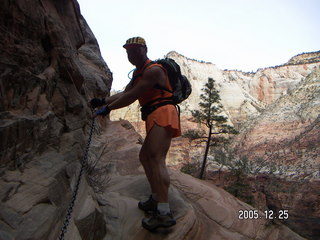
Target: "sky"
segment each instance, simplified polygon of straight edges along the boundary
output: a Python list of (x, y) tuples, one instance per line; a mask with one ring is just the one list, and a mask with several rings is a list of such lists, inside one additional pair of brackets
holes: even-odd
[(287, 62), (292, 57), (303, 52), (320, 51), (320, 0), (191, 0), (162, 0), (158, 1), (142, 0), (117, 0), (113, 1), (101, 0), (78, 0), (81, 12), (95, 36), (98, 42), (102, 56), (113, 74), (113, 82), (112, 89), (121, 90), (129, 81), (127, 73), (135, 67), (128, 62), (125, 49), (122, 47), (128, 38), (139, 36), (145, 38), (148, 48), (148, 56), (151, 60), (162, 58), (168, 53), (173, 50), (189, 58), (216, 64), (218, 68), (254, 72), (258, 69), (282, 64)]

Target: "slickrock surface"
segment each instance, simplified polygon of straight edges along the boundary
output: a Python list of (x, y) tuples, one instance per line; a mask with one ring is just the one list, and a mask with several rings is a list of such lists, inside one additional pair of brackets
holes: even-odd
[[(148, 184), (138, 160), (138, 152), (141, 146), (141, 138), (127, 121), (103, 123), (107, 129), (100, 134), (95, 134), (92, 142), (91, 155), (98, 156), (98, 162), (97, 169), (102, 170), (96, 177), (100, 192), (95, 194), (83, 176), (76, 203), (68, 230), (66, 234), (66, 239), (88, 239), (92, 235), (96, 239), (239, 239), (284, 239), (304, 239), (282, 225), (274, 225), (265, 219), (251, 220), (238, 220), (239, 210), (249, 210), (253, 208), (237, 199), (220, 188), (174, 170), (170, 170), (171, 181), (170, 196), (171, 207), (178, 221), (177, 225), (170, 230), (162, 230), (156, 233), (151, 233), (141, 227), (141, 219), (145, 216), (137, 207), (138, 201), (147, 197), (150, 192)], [(17, 170), (4, 172), (0, 181), (1, 189), (8, 189), (1, 192), (2, 204), (0, 214), (1, 228), (0, 233), (1, 239), (56, 239), (60, 229), (70, 195), (70, 189), (74, 188), (79, 164), (67, 162), (61, 154), (54, 152), (48, 152), (28, 163), (23, 172)]]
[[(239, 210), (254, 209), (223, 190), (210, 184), (174, 170), (170, 170), (171, 183), (170, 192), (170, 203), (178, 224), (169, 230), (160, 230), (155, 233), (151, 233), (141, 227), (141, 221), (144, 216), (143, 212), (137, 208), (138, 201), (148, 198), (150, 190), (138, 160), (138, 151), (140, 147), (140, 136), (136, 134), (128, 122), (122, 121), (120, 122), (108, 122), (106, 131), (99, 137), (101, 145), (106, 140), (106, 145), (102, 147), (94, 146), (99, 149), (104, 148), (104, 152), (99, 161), (99, 168), (108, 168), (109, 178), (102, 193), (97, 195), (97, 200), (106, 218), (106, 228), (107, 234), (105, 239), (200, 239), (273, 239), (303, 239), (282, 225), (274, 225), (264, 219), (252, 220), (238, 220)], [(113, 136), (113, 141), (108, 140)]]

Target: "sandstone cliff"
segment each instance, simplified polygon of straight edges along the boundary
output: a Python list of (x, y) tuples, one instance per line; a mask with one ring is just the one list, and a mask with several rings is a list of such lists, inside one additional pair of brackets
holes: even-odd
[[(35, 3), (27, 1), (20, 1), (16, 3), (9, 1), (4, 1), (1, 10), (1, 63), (0, 67), (1, 75), (1, 149), (0, 161), (1, 165), (10, 165), (14, 168), (22, 165), (36, 153), (45, 151), (49, 146), (56, 149), (64, 149), (68, 145), (77, 150), (83, 136), (83, 129), (86, 125), (89, 114), (89, 109), (85, 107), (89, 96), (98, 95), (107, 92), (111, 84), (111, 73), (101, 57), (97, 43), (84, 19), (80, 17), (79, 7), (75, 1), (58, 2), (45, 0)], [(75, 140), (76, 144), (67, 141), (71, 139)], [(72, 155), (70, 160), (75, 159)]]
[[(73, 0), (8, 1), (4, 0), (0, 9), (0, 85), (1, 89), (0, 120), (0, 198), (0, 240), (57, 239), (76, 182), (80, 167), (80, 162), (90, 128), (90, 111), (87, 105), (87, 100), (94, 96), (103, 96), (110, 88), (112, 75), (100, 54), (98, 45), (90, 29), (81, 15), (77, 2)], [(105, 120), (97, 120), (85, 175), (82, 179), (76, 203), (65, 239), (222, 239), (304, 239), (279, 223), (274, 224), (262, 218), (257, 220), (238, 220), (239, 209), (253, 209), (250, 206), (238, 200), (223, 190), (212, 185), (175, 171), (170, 171), (172, 179), (170, 198), (178, 223), (171, 231), (158, 234), (152, 234), (143, 229), (140, 222), (143, 215), (137, 208), (137, 202), (150, 192), (138, 160), (138, 153), (142, 140), (127, 121), (113, 122)]]
[(278, 99), (272, 104), (258, 117), (247, 122), (242, 129), (240, 134), (235, 138), (235, 142), (239, 144), (236, 147), (241, 154), (265, 158), (265, 160), (292, 166), (305, 163), (309, 174), (317, 176), (319, 173), (317, 166), (320, 166), (320, 128), (320, 68), (317, 67), (291, 91)]
[(312, 52), (299, 54), (293, 57), (288, 61), (287, 65), (302, 64), (306, 64), (319, 62), (320, 60), (320, 51), (316, 51), (318, 52)]
[[(111, 84), (111, 73), (101, 56), (97, 42), (85, 21), (81, 16), (79, 7), (77, 2), (72, 0), (60, 1), (47, 0), (35, 1), (6, 1), (1, 1), (0, 16), (0, 92), (1, 96), (0, 107), (0, 194), (1, 198), (0, 223), (0, 239), (49, 239), (57, 238), (57, 234), (70, 199), (71, 190), (74, 186), (75, 172), (79, 164), (87, 133), (90, 113), (86, 100), (92, 97), (104, 94), (109, 91)], [(86, 188), (82, 199), (90, 200), (90, 188)]]
[[(238, 151), (239, 155), (246, 156), (253, 161), (260, 160), (273, 166), (277, 175), (289, 180), (288, 183), (285, 183), (281, 186), (286, 186), (287, 191), (280, 191), (276, 190), (273, 195), (279, 198), (283, 208), (288, 209), (291, 213), (290, 224), (302, 233), (303, 232), (312, 239), (316, 239), (320, 229), (319, 219), (320, 213), (320, 191), (319, 193), (320, 177), (320, 114), (320, 68), (316, 67), (313, 72), (304, 79), (292, 90), (278, 99), (256, 118), (247, 121), (242, 127), (239, 135), (235, 137), (233, 147)], [(293, 190), (292, 184), (303, 187)]]
[[(206, 81), (210, 77), (216, 80), (221, 97), (223, 105), (231, 120), (236, 121), (246, 120), (250, 116), (257, 114), (268, 105), (278, 99), (280, 96), (285, 95), (292, 89), (302, 80), (313, 71), (314, 67), (319, 66), (320, 62), (315, 60), (309, 61), (305, 56), (303, 64), (285, 64), (280, 66), (261, 69), (254, 73), (249, 73), (233, 70), (220, 70), (213, 64), (189, 59), (175, 52), (171, 52), (166, 56), (173, 58), (180, 64), (182, 71), (190, 80), (193, 88), (193, 92), (190, 98), (186, 101), (192, 110), (198, 107), (198, 97)], [(320, 55), (320, 51), (311, 55), (317, 60)]]

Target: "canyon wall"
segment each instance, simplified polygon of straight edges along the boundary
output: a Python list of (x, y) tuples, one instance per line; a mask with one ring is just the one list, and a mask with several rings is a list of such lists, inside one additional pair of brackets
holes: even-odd
[(279, 98), (267, 107), (258, 117), (248, 120), (243, 126), (239, 135), (235, 137), (234, 141), (235, 147), (241, 155), (246, 155), (252, 158), (261, 158), (271, 162), (292, 167), (291, 174), (295, 174), (294, 166), (300, 165), (305, 167), (305, 171), (319, 179), (320, 153), (320, 80), (320, 68), (317, 67), (293, 89)]
[(51, 147), (60, 149), (65, 147), (64, 139), (77, 139), (77, 144), (69, 143), (76, 150), (80, 143), (84, 129), (90, 116), (90, 112), (86, 102), (90, 96), (101, 95), (109, 91), (111, 84), (111, 73), (102, 58), (96, 41), (86, 23), (80, 14), (78, 5), (76, 1), (42, 1), (35, 3), (28, 1), (20, 1), (16, 3), (9, 1), (4, 1), (1, 10), (1, 63), (0, 67), (1, 75), (1, 146), (0, 165), (11, 164), (13, 168), (22, 165), (36, 153), (43, 152), (46, 148)]
[[(0, 15), (0, 117), (0, 220), (0, 240), (19, 239), (56, 239), (66, 212), (79, 168), (90, 125), (91, 112), (87, 105), (87, 101), (94, 96), (104, 96), (111, 86), (112, 74), (101, 56), (98, 44), (88, 25), (81, 15), (78, 3), (72, 0), (57, 1), (53, 0), (27, 1), (29, 0), (15, 1), (6, 0), (1, 2)], [(93, 193), (85, 179), (80, 188), (80, 206), (74, 211), (79, 221), (92, 213), (95, 222), (101, 216), (94, 211), (100, 207), (88, 209), (79, 217), (81, 207), (91, 206)], [(95, 228), (105, 229), (104, 221), (100, 219)], [(75, 226), (73, 221), (70, 225)]]

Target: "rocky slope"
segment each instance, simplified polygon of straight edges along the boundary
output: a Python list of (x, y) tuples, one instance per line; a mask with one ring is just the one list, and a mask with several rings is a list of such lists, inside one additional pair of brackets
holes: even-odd
[(234, 141), (239, 144), (235, 148), (244, 155), (263, 158), (267, 161), (293, 166), (306, 164), (305, 169), (308, 173), (319, 177), (320, 155), (320, 114), (320, 68), (318, 67), (292, 90), (286, 95), (281, 97), (268, 107), (260, 116), (255, 119), (248, 121)]
[(320, 51), (316, 51), (318, 52), (312, 52), (299, 54), (293, 57), (288, 61), (287, 65), (304, 64), (315, 63), (320, 61), (320, 57), (319, 55)]
[[(0, 240), (57, 239), (79, 174), (80, 164), (90, 128), (90, 111), (87, 106), (87, 100), (94, 96), (101, 96), (111, 88), (111, 73), (101, 57), (97, 43), (90, 29), (81, 15), (77, 2), (73, 0), (10, 1), (4, 0), (0, 9), (0, 83), (1, 89), (0, 120), (0, 167)], [(106, 119), (100, 119), (96, 121), (85, 174), (83, 175), (75, 205), (65, 239), (237, 239), (304, 239), (279, 223), (275, 225), (262, 218), (257, 220), (238, 220), (239, 209), (253, 209), (250, 206), (238, 200), (223, 190), (212, 185), (175, 171), (169, 171), (173, 182), (170, 191), (170, 203), (179, 223), (169, 232), (151, 233), (143, 229), (140, 222), (143, 215), (137, 208), (137, 202), (148, 195), (149, 191), (142, 169), (138, 161), (138, 153), (141, 146), (142, 139), (133, 129), (132, 125), (125, 121), (111, 122)]]
[[(169, 200), (173, 211), (178, 221), (177, 225), (169, 231), (160, 231), (156, 234), (145, 231), (141, 226), (141, 219), (145, 216), (137, 207), (138, 200), (147, 197), (150, 190), (142, 169), (138, 162), (138, 153), (140, 140), (140, 136), (136, 133), (128, 122), (122, 121), (120, 122), (107, 122), (108, 127), (106, 131), (99, 137), (103, 139), (112, 139), (105, 144), (105, 150), (99, 162), (99, 168), (104, 168), (108, 169), (110, 178), (103, 193), (97, 195), (98, 201), (106, 218), (107, 239), (210, 239), (281, 239), (284, 237), (290, 239), (300, 239), (300, 237), (283, 226), (278, 224), (274, 225), (264, 219), (252, 220), (239, 220), (238, 213), (240, 209), (253, 209), (250, 206), (238, 200), (231, 195), (209, 183), (195, 179), (192, 177), (174, 170), (170, 170), (171, 183)], [(114, 131), (118, 133), (115, 137)], [(129, 142), (123, 139), (131, 140)], [(135, 141), (136, 145), (132, 144)], [(131, 156), (130, 158), (124, 156)]]
[(320, 194), (319, 190), (320, 182), (320, 114), (320, 68), (316, 67), (313, 72), (304, 79), (292, 90), (287, 94), (279, 98), (257, 117), (246, 122), (241, 129), (240, 134), (234, 138), (233, 148), (236, 149), (239, 155), (246, 156), (253, 161), (261, 160), (274, 168), (273, 172), (282, 177), (281, 190), (274, 188), (270, 195), (277, 198), (281, 204), (283, 208), (289, 209), (291, 216), (289, 224), (299, 232), (311, 239), (318, 239), (320, 228)]

